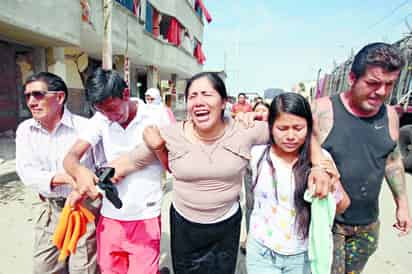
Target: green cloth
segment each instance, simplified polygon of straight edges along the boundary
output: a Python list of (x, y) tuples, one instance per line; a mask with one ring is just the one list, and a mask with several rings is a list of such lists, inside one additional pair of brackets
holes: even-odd
[(307, 189), (304, 195), (305, 201), (311, 203), (311, 220), (309, 229), (308, 244), (308, 251), (311, 267), (312, 274), (330, 274), (333, 256), (333, 243), (332, 228), (334, 220), (336, 208), (336, 201), (332, 194), (329, 193), (326, 198), (322, 199), (313, 196)]

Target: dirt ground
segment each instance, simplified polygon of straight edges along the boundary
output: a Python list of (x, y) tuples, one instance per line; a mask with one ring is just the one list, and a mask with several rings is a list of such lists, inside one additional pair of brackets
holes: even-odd
[[(36, 195), (22, 185), (20, 181), (0, 182), (0, 220), (0, 266), (0, 274), (27, 274), (31, 273), (31, 254), (33, 238), (33, 231), (32, 227), (38, 208), (39, 203)], [(394, 205), (387, 187), (384, 186), (381, 198), (381, 232), (380, 245), (377, 252), (370, 260), (364, 273), (369, 274), (408, 274), (412, 273), (412, 236), (408, 236), (400, 239), (391, 227), (394, 220)], [(168, 213), (171, 193), (169, 191), (165, 196), (162, 213), (163, 213), (163, 226), (161, 264), (163, 266), (170, 266), (169, 248)], [(239, 255), (238, 269), (237, 274), (246, 274), (244, 267), (244, 257)], [(409, 189), (409, 197), (412, 197), (412, 177), (408, 175)]]

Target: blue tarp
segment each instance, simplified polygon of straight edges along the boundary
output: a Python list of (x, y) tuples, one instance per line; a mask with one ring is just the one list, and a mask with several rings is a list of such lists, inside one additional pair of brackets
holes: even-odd
[(123, 6), (128, 9), (133, 13), (134, 11), (134, 0), (116, 0), (117, 2)]
[(153, 9), (149, 2), (147, 2), (146, 7), (146, 18), (145, 27), (146, 31), (150, 32), (151, 34), (153, 31)]

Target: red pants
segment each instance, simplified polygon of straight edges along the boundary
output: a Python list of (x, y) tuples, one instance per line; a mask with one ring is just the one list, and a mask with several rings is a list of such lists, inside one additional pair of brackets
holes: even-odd
[(155, 218), (135, 221), (121, 221), (101, 216), (96, 230), (97, 242), (97, 259), (102, 274), (159, 274), (160, 239), (161, 231), (160, 220), (160, 216)]

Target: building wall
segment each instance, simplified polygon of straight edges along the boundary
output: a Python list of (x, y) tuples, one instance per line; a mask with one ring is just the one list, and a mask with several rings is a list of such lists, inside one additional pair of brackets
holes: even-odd
[[(114, 1), (112, 20), (112, 39), (113, 55), (127, 55), (132, 63), (147, 66), (152, 65), (162, 68), (170, 73), (175, 73), (184, 78), (202, 70), (202, 65), (198, 64), (197, 60), (191, 55), (182, 49), (154, 37), (146, 31), (142, 22), (128, 10), (115, 2)], [(89, 0), (91, 11), (91, 24), (83, 23), (81, 30), (81, 43), (80, 47), (86, 50), (91, 56), (95, 57), (100, 56), (102, 51), (103, 29), (103, 9), (101, 0)], [(189, 5), (186, 0), (170, 0), (166, 1), (153, 1), (154, 6), (161, 11), (174, 12), (168, 15), (177, 17), (182, 23), (187, 22), (185, 26), (196, 35), (197, 39), (202, 40), (203, 26)]]
[(80, 45), (80, 34), (81, 22), (80, 18), (81, 10), (79, 1), (71, 0), (43, 0), (39, 1), (29, 0), (2, 0), (0, 11), (0, 36), (8, 37), (18, 42), (29, 42), (35, 45)]
[(14, 55), (15, 57), (15, 48), (11, 45), (0, 43), (0, 76), (1, 74), (0, 81), (0, 132), (9, 129), (15, 129), (17, 125), (17, 117), (18, 103), (16, 87), (16, 72), (17, 70)]
[(164, 13), (176, 17), (181, 24), (183, 24), (201, 43), (203, 40), (203, 24), (200, 18), (196, 14), (192, 6), (188, 2), (187, 0), (166, 0), (168, 1), (160, 0), (150, 0), (150, 3), (162, 13)]
[[(32, 45), (38, 45), (46, 47), (65, 46), (78, 46), (86, 51), (92, 57), (97, 58), (101, 57), (103, 34), (103, 0), (88, 0), (90, 8), (90, 20), (91, 24), (81, 21), (81, 9), (79, 1), (69, 0), (44, 0), (40, 1), (26, 0), (4, 0), (8, 2), (0, 8), (0, 35), (17, 42)], [(113, 55), (127, 55), (134, 64), (162, 66), (171, 73), (175, 73), (187, 77), (202, 70), (202, 66), (198, 64), (195, 58), (183, 50), (153, 37), (145, 31), (143, 22), (124, 7), (113, 1), (112, 30)], [(151, 4), (161, 12), (177, 18), (199, 41), (203, 41), (203, 24), (190, 5), (186, 0), (169, 0), (165, 1), (151, 0)]]
[[(22, 85), (27, 76), (40, 71), (48, 71), (63, 77), (69, 89), (68, 105), (70, 109), (77, 113), (88, 115), (89, 109), (85, 101), (83, 82), (94, 65), (88, 67), (88, 61), (101, 59), (103, 35), (103, 0), (87, 0), (89, 8), (88, 22), (82, 21), (82, 9), (79, 0), (43, 0), (39, 1), (29, 0), (2, 0), (0, 12), (0, 44), (4, 41), (31, 50), (25, 58), (16, 54), (12, 45), (11, 52), (4, 50), (0, 54), (2, 78), (0, 88), (0, 131), (14, 128), (20, 120), (29, 117), (30, 113), (25, 106), (24, 98), (18, 92), (22, 91)], [(137, 93), (137, 80), (147, 82), (140, 85), (141, 93), (145, 91), (144, 87), (155, 86), (163, 79), (171, 79), (173, 74), (175, 79), (185, 79), (202, 70), (202, 66), (197, 61), (193, 54), (155, 37), (144, 29), (145, 13), (143, 8), (141, 14), (137, 16), (127, 9), (113, 0), (112, 21), (112, 46), (114, 59), (118, 57), (123, 58), (128, 57), (130, 62), (130, 83), (134, 93)], [(199, 41), (203, 40), (203, 23), (187, 0), (150, 0), (151, 5), (161, 13), (174, 17)], [(178, 90), (176, 97), (181, 106), (183, 96)], [(142, 8), (148, 0), (141, 0)], [(123, 67), (119, 65), (116, 69), (122, 72)]]

